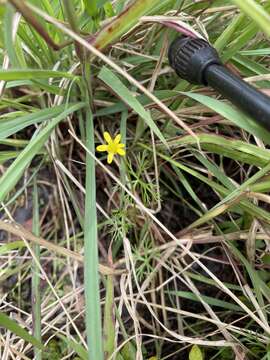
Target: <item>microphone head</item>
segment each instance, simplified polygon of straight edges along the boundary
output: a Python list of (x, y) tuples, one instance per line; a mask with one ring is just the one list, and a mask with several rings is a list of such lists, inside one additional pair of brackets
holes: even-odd
[(184, 79), (193, 84), (200, 84), (207, 85), (207, 81), (205, 78), (204, 73), (207, 67), (210, 65), (216, 64), (221, 65), (221, 61), (217, 52), (208, 42), (200, 38), (194, 38), (186, 36), (182, 36), (175, 39), (171, 44), (169, 48), (168, 55), (170, 66), (175, 70), (179, 77)]

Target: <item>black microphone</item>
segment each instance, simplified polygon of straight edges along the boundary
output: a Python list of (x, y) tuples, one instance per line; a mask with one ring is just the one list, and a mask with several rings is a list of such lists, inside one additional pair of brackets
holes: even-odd
[(247, 83), (227, 69), (222, 63), (216, 50), (206, 41), (202, 39), (183, 36), (175, 39), (170, 46), (168, 54), (169, 62), (171, 66), (176, 72), (178, 76), (193, 84), (200, 84), (210, 86), (232, 102), (236, 106), (265, 128), (270, 130), (270, 97), (257, 90), (256, 88)]

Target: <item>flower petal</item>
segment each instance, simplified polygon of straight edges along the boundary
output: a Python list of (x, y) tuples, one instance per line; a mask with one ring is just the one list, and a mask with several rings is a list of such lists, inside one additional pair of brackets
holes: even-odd
[(124, 149), (118, 148), (117, 151), (118, 154), (122, 156), (124, 156), (126, 152), (125, 151)]
[(115, 144), (119, 144), (121, 140), (121, 134), (119, 134), (115, 137), (114, 142)]
[(108, 144), (112, 142), (112, 139), (109, 133), (105, 131), (103, 135), (104, 137), (104, 138)]
[(111, 164), (113, 160), (114, 156), (114, 153), (110, 152), (109, 154), (108, 152), (107, 160), (108, 164)]
[(103, 152), (108, 150), (108, 145), (100, 145), (96, 147), (96, 150), (99, 152)]
[(124, 148), (125, 146), (125, 144), (121, 143), (119, 145), (118, 143), (118, 148)]

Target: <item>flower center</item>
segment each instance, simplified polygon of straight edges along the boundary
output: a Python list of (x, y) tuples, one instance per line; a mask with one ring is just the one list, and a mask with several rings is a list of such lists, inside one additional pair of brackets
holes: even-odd
[(113, 153), (116, 154), (117, 152), (118, 144), (115, 144), (114, 142), (110, 142), (112, 143), (108, 144), (108, 151), (109, 153)]

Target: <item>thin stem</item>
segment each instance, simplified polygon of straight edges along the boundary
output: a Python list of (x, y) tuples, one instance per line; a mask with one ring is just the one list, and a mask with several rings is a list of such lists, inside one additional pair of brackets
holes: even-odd
[[(79, 33), (79, 30), (77, 25), (76, 12), (72, 1), (68, 0), (63, 0), (64, 10), (65, 10), (65, 14), (72, 30), (76, 33)], [(75, 46), (77, 55), (82, 62), (84, 58), (84, 50), (82, 46), (77, 42), (75, 42)]]

